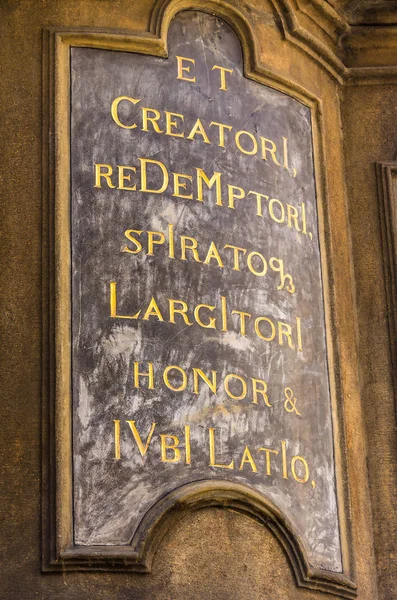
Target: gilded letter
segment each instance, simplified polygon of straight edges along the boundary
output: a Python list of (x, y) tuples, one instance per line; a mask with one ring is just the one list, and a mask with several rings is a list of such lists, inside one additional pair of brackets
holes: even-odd
[(211, 143), (205, 131), (203, 124), (202, 124), (200, 119), (198, 118), (196, 121), (187, 138), (188, 139), (194, 140), (195, 135), (201, 135), (205, 143), (209, 144)]
[(202, 370), (197, 368), (193, 368), (193, 373), (194, 379), (193, 390), (195, 394), (199, 394), (199, 386), (198, 384), (199, 380), (199, 376), (207, 385), (211, 391), (215, 394), (217, 386), (217, 371), (213, 370), (211, 371), (212, 375), (212, 380), (211, 382)]
[[(192, 325), (193, 323), (189, 321), (187, 314), (188, 306), (186, 302), (179, 300), (168, 299), (169, 305), (169, 322), (176, 324), (175, 323), (175, 314), (180, 314), (182, 317), (186, 325)], [(176, 305), (178, 305), (182, 308), (176, 308)]]
[(140, 99), (136, 99), (126, 96), (120, 96), (113, 101), (111, 107), (111, 115), (116, 124), (123, 128), (128, 129), (133, 129), (137, 127), (137, 124), (127, 125), (123, 124), (120, 120), (118, 114), (118, 107), (120, 102), (125, 100), (130, 102), (135, 105), (140, 101)]
[[(163, 193), (166, 189), (168, 185), (169, 177), (167, 169), (164, 164), (159, 161), (149, 159), (139, 158), (141, 165), (141, 186), (140, 191), (151, 193)], [(149, 163), (159, 166), (163, 174), (163, 183), (160, 188), (156, 190), (147, 188), (147, 169), (146, 165)]]
[(193, 59), (180, 56), (176, 56), (177, 62), (177, 79), (183, 80), (191, 82), (195, 82), (196, 81), (196, 77), (195, 76), (190, 78), (185, 76), (183, 72), (190, 73), (191, 66), (184, 66), (183, 61), (189, 62), (194, 65), (195, 65), (195, 60)]
[(232, 130), (232, 126), (231, 126), (217, 122), (212, 121), (210, 124), (211, 127), (213, 125), (218, 126), (219, 138), (218, 146), (223, 147), (225, 147), (225, 135), (224, 133), (225, 129), (230, 131)]
[[(179, 392), (184, 391), (187, 386), (187, 376), (185, 371), (181, 367), (174, 365), (170, 365), (166, 367), (163, 373), (163, 378), (164, 382), (168, 388), (174, 391)], [(171, 370), (177, 370), (182, 376), (182, 382), (179, 387), (175, 387), (171, 384), (169, 380), (168, 375)]]
[(121, 250), (123, 252), (135, 254), (139, 253), (142, 249), (142, 244), (131, 235), (133, 233), (140, 235), (142, 234), (142, 231), (129, 229), (131, 230), (126, 230), (124, 234), (126, 238), (130, 241), (135, 244), (136, 248), (135, 250), (130, 249), (127, 245)]
[(140, 388), (139, 379), (140, 375), (142, 377), (147, 377), (149, 385), (148, 384), (148, 389), (154, 389), (154, 372), (153, 363), (148, 362), (149, 371), (147, 372), (141, 372), (139, 371), (139, 367), (140, 363), (138, 362), (134, 362), (134, 387), (138, 389)]
[(220, 85), (219, 89), (225, 91), (227, 91), (226, 77), (226, 72), (232, 74), (234, 69), (230, 69), (226, 68), (216, 65), (214, 65), (212, 69), (213, 70), (219, 70), (220, 72)]
[(262, 447), (260, 447), (257, 452), (264, 451), (266, 455), (266, 474), (270, 476), (271, 474), (271, 454), (275, 454), (277, 456), (279, 452), (279, 451), (268, 448)]
[[(157, 122), (160, 119), (161, 115), (159, 111), (155, 109), (143, 107), (142, 110), (142, 131), (149, 131), (148, 125), (149, 121), (152, 125), (154, 131), (158, 133), (163, 133), (163, 130), (160, 129)], [(149, 113), (151, 113), (155, 116), (149, 116)]]
[[(112, 166), (105, 164), (98, 164), (94, 164), (95, 168), (95, 183), (94, 187), (101, 188), (101, 177), (105, 178), (106, 181), (109, 188), (115, 188), (116, 186), (112, 184), (111, 177), (113, 171)], [(101, 170), (102, 168), (106, 169), (106, 172), (102, 173)]]
[[(292, 457), (291, 464), (291, 468), (292, 474), (294, 478), (297, 482), (304, 483), (308, 482), (309, 476), (309, 470), (308, 465), (305, 459), (301, 456), (297, 456)], [(303, 465), (305, 470), (305, 474), (303, 478), (299, 477), (296, 472), (295, 465), (298, 460)]]
[(120, 421), (118, 420), (114, 420), (114, 432), (115, 460), (119, 460), (121, 456), (120, 449)]
[(201, 309), (205, 308), (211, 311), (211, 312), (217, 307), (205, 304), (200, 304), (195, 307), (194, 312), (194, 317), (196, 321), (201, 327), (205, 328), (209, 328), (216, 329), (216, 320), (214, 317), (210, 317), (208, 323), (203, 323), (201, 319), (200, 314)]
[(234, 461), (233, 459), (229, 465), (219, 464), (215, 462), (215, 438), (214, 434), (215, 430), (214, 428), (209, 428), (209, 436), (210, 458), (210, 466), (221, 468), (230, 469), (234, 469)]
[(258, 470), (257, 468), (254, 460), (248, 446), (246, 444), (245, 448), (241, 461), (240, 465), (239, 470), (243, 470), (244, 464), (249, 463), (253, 472), (257, 472)]
[(205, 173), (201, 168), (196, 168), (197, 176), (197, 201), (203, 201), (203, 180), (209, 189), (215, 184), (216, 188), (216, 205), (223, 206), (222, 202), (221, 191), (221, 172), (214, 172), (210, 180)]
[(156, 422), (152, 422), (150, 431), (147, 438), (145, 445), (143, 443), (139, 433), (136, 427), (134, 420), (126, 420), (129, 425), (141, 456), (144, 457), (147, 452), (156, 426)]
[(124, 181), (129, 181), (129, 183), (131, 179), (131, 175), (125, 175), (124, 172), (127, 169), (132, 171), (136, 174), (136, 167), (126, 166), (122, 166), (118, 165), (118, 183), (119, 181), (118, 189), (135, 191), (136, 189), (136, 184), (135, 184), (131, 187), (124, 186)]
[(154, 297), (152, 297), (145, 313), (143, 317), (143, 320), (149, 320), (150, 315), (151, 316), (155, 316), (157, 317), (159, 321), (164, 321), (164, 319)]
[[(262, 380), (253, 378), (251, 378), (253, 387), (253, 399), (252, 403), (257, 404), (258, 404), (258, 394), (262, 394), (261, 395), (265, 403), (268, 407), (272, 406), (269, 400), (267, 393), (267, 383)], [(258, 389), (258, 385), (262, 385), (262, 389)]]
[[(246, 397), (247, 389), (247, 385), (245, 381), (242, 377), (232, 373), (233, 374), (228, 374), (225, 378), (224, 382), (224, 386), (225, 390), (228, 395), (228, 396), (234, 400), (240, 400), (245, 398)], [(230, 390), (229, 387), (229, 382), (232, 378), (236, 379), (241, 382), (242, 388), (242, 393), (238, 396), (234, 395)]]
[(154, 245), (161, 245), (163, 244), (165, 240), (165, 235), (161, 232), (153, 231), (149, 231), (147, 232), (148, 236), (148, 250), (147, 254), (149, 255), (153, 255), (154, 253)]
[[(235, 142), (237, 146), (238, 149), (243, 153), (247, 155), (253, 155), (257, 153), (258, 147), (257, 141), (253, 134), (247, 131), (241, 130), (243, 131), (238, 131), (235, 136)], [(243, 147), (240, 142), (240, 138), (243, 134), (247, 136), (248, 136), (252, 143), (252, 149), (248, 150), (244, 148)]]
[[(164, 462), (175, 463), (180, 461), (180, 451), (178, 447), (179, 445), (179, 440), (177, 436), (168, 434), (160, 434), (161, 444), (161, 461)], [(173, 458), (167, 458), (167, 450), (171, 450), (173, 453)], [(172, 440), (173, 443), (167, 445), (167, 440)]]

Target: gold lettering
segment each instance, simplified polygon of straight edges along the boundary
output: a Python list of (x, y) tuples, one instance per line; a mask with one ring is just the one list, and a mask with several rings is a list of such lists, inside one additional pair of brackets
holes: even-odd
[(249, 463), (253, 472), (257, 472), (258, 470), (256, 466), (255, 462), (249, 449), (247, 445), (246, 444), (245, 448), (241, 461), (240, 465), (239, 470), (243, 470), (244, 464)]
[[(269, 212), (271, 217), (275, 222), (279, 223), (283, 223), (285, 219), (285, 212), (283, 204), (277, 199), (274, 198), (270, 200), (269, 205)], [(281, 217), (277, 217), (274, 213), (273, 208), (273, 204), (277, 203), (280, 209), (281, 215)]]
[(214, 436), (215, 429), (213, 428), (209, 428), (209, 434), (210, 464), (209, 466), (228, 469), (234, 469), (234, 461), (233, 459), (229, 465), (221, 464), (215, 462), (215, 434)]
[[(294, 478), (297, 482), (304, 483), (308, 482), (309, 476), (309, 470), (308, 465), (305, 459), (301, 456), (297, 456), (292, 457), (291, 464), (291, 468), (292, 474)], [(295, 465), (297, 461), (301, 462), (303, 465), (305, 469), (305, 474), (303, 478), (299, 477), (296, 472)]]
[(130, 241), (135, 244), (136, 248), (135, 250), (130, 249), (127, 245), (121, 250), (123, 252), (135, 254), (139, 253), (142, 249), (142, 245), (139, 241), (132, 237), (131, 233), (136, 233), (134, 234), (141, 235), (143, 231), (129, 229), (131, 230), (126, 230), (124, 233), (125, 237)]
[(223, 147), (225, 147), (225, 136), (224, 132), (226, 128), (228, 130), (230, 131), (232, 130), (232, 126), (231, 126), (217, 122), (212, 121), (210, 124), (211, 127), (213, 125), (218, 126), (219, 139), (218, 146)]
[(227, 300), (225, 296), (221, 296), (221, 308), (222, 326), (221, 331), (224, 332), (228, 331), (227, 326)]
[[(231, 373), (226, 376), (224, 382), (224, 386), (225, 390), (229, 397), (233, 399), (234, 400), (240, 400), (245, 398), (247, 393), (247, 385), (244, 379), (236, 374)], [(233, 378), (241, 382), (242, 388), (242, 392), (239, 396), (235, 396), (230, 390), (229, 385), (229, 381)]]
[(136, 319), (139, 317), (141, 310), (140, 310), (134, 315), (129, 316), (121, 315), (117, 315), (117, 284), (113, 280), (110, 284), (110, 317), (113, 318), (132, 319)]
[(246, 320), (245, 322), (246, 317), (250, 318), (252, 315), (249, 313), (237, 310), (233, 310), (231, 314), (236, 314), (240, 315), (240, 334), (242, 335), (246, 335)]
[(228, 184), (228, 207), (234, 209), (235, 209), (234, 200), (235, 199), (241, 199), (245, 197), (245, 193), (243, 189), (241, 187)]
[(125, 175), (124, 172), (125, 169), (128, 169), (136, 173), (136, 167), (126, 166), (122, 166), (118, 165), (118, 183), (119, 181), (118, 189), (135, 191), (136, 189), (136, 184), (135, 184), (131, 187), (124, 186), (124, 181), (131, 181), (131, 175)]
[(294, 293), (296, 289), (293, 281), (292, 276), (287, 273), (284, 273), (284, 263), (282, 259), (274, 258), (276, 257), (270, 257), (269, 264), (272, 270), (280, 274), (280, 283), (277, 287), (278, 290), (283, 289), (287, 280), (289, 282), (286, 288), (290, 293)]
[(190, 465), (191, 463), (191, 445), (190, 441), (191, 437), (191, 429), (189, 425), (185, 425), (184, 429), (185, 431), (185, 464)]
[(269, 151), (271, 155), (274, 163), (279, 166), (281, 166), (281, 165), (278, 161), (276, 155), (277, 149), (276, 145), (272, 140), (261, 137), (260, 136), (261, 142), (261, 148), (262, 156), (263, 160), (267, 160), (267, 154)]
[(256, 197), (257, 207), (257, 216), (263, 216), (262, 207), (262, 198), (264, 198), (269, 201), (269, 196), (253, 191), (249, 191), (247, 195), (248, 196), (251, 194), (255, 196)]
[[(159, 161), (154, 160), (150, 159), (139, 158), (141, 165), (141, 186), (140, 191), (151, 193), (163, 193), (166, 189), (168, 185), (169, 179), (168, 171), (164, 164)], [(147, 188), (147, 164), (153, 164), (159, 166), (163, 174), (163, 183), (160, 188), (156, 190)]]
[(207, 186), (209, 190), (215, 183), (216, 189), (216, 205), (223, 206), (222, 202), (221, 191), (221, 172), (214, 172), (210, 180), (205, 173), (201, 168), (196, 168), (197, 176), (197, 201), (203, 201), (203, 181)]
[[(255, 319), (254, 327), (255, 331), (258, 337), (263, 340), (266, 341), (272, 341), (275, 337), (276, 333), (276, 329), (274, 324), (269, 318), (263, 317), (259, 317)], [(271, 329), (271, 333), (269, 337), (265, 337), (259, 328), (259, 323), (263, 322), (263, 321), (267, 322), (270, 325)]]
[[(263, 400), (268, 407), (272, 406), (269, 400), (267, 393), (267, 383), (260, 379), (251, 378), (252, 383), (253, 387), (253, 398), (252, 403), (257, 404), (258, 404), (258, 394), (261, 394)], [(258, 389), (258, 385), (262, 385), (262, 389)]]
[(155, 422), (152, 422), (150, 431), (147, 438), (145, 445), (143, 443), (139, 433), (136, 427), (134, 420), (126, 420), (129, 425), (141, 456), (144, 457), (148, 450), (153, 434), (156, 424)]
[[(143, 107), (142, 110), (142, 131), (149, 131), (148, 125), (149, 121), (152, 125), (154, 131), (158, 133), (163, 133), (163, 130), (160, 129), (157, 121), (162, 117), (159, 111), (155, 109)], [(151, 113), (155, 116), (149, 116), (149, 113)]]
[(277, 456), (279, 452), (278, 450), (274, 450), (269, 448), (261, 447), (258, 450), (258, 452), (263, 451), (265, 452), (266, 458), (266, 475), (271, 475), (271, 454), (275, 454)]
[(202, 308), (206, 308), (211, 311), (212, 311), (217, 307), (205, 304), (200, 304), (195, 307), (194, 312), (194, 317), (196, 321), (201, 327), (205, 328), (209, 328), (216, 329), (216, 320), (214, 317), (210, 317), (208, 322), (207, 324), (203, 323), (200, 316), (200, 312)]
[(293, 228), (291, 223), (293, 220), (296, 231), (300, 232), (300, 229), (298, 225), (298, 211), (294, 206), (287, 204), (287, 223), (289, 228)]
[(215, 394), (217, 385), (217, 371), (213, 370), (211, 371), (212, 375), (212, 380), (211, 382), (202, 370), (197, 368), (193, 368), (193, 375), (194, 379), (193, 390), (195, 394), (199, 394), (199, 384), (198, 386), (199, 379), (199, 375), (202, 380), (206, 383), (210, 390)]
[[(239, 150), (243, 153), (247, 155), (253, 155), (257, 153), (258, 147), (257, 141), (253, 134), (247, 131), (242, 130), (244, 131), (238, 131), (235, 136), (235, 142)], [(240, 138), (243, 134), (248, 136), (250, 140), (251, 140), (253, 145), (251, 150), (246, 150), (240, 143)]]
[(211, 244), (208, 250), (208, 252), (205, 261), (204, 259), (204, 264), (209, 264), (212, 259), (213, 261), (213, 259), (217, 261), (219, 267), (223, 268), (224, 266), (216, 246), (214, 242), (211, 242)]
[[(195, 261), (197, 262), (201, 262), (201, 261), (199, 257), (197, 249), (198, 243), (196, 239), (192, 237), (186, 236), (180, 236), (181, 246), (181, 260), (187, 260), (186, 255), (186, 250), (191, 250), (192, 253)], [(188, 240), (190, 243), (191, 241), (191, 245), (187, 245)]]
[(203, 124), (202, 124), (200, 119), (198, 118), (195, 123), (187, 138), (188, 139), (194, 140), (195, 135), (201, 135), (205, 143), (209, 144), (211, 143), (205, 131)]
[(154, 297), (152, 297), (145, 313), (143, 317), (143, 320), (149, 320), (150, 315), (151, 316), (155, 316), (157, 317), (159, 321), (164, 321), (164, 319)]
[[(109, 188), (115, 188), (116, 186), (112, 184), (111, 177), (113, 171), (112, 166), (105, 164), (99, 164), (95, 163), (95, 183), (94, 188), (101, 188), (101, 177), (105, 178), (106, 181)], [(106, 172), (102, 173), (101, 170), (102, 168), (106, 169)]]
[(286, 446), (286, 441), (283, 440), (281, 443), (282, 449), (282, 465), (283, 477), (284, 479), (288, 479), (287, 461)]
[(286, 337), (288, 342), (288, 344), (291, 349), (295, 349), (295, 347), (292, 340), (292, 330), (290, 325), (286, 323), (280, 322), (278, 322), (278, 337), (279, 345), (283, 346), (283, 338)]
[(120, 96), (113, 101), (111, 107), (111, 115), (116, 124), (123, 128), (128, 129), (133, 129), (137, 127), (137, 124), (127, 125), (123, 124), (120, 120), (118, 114), (118, 107), (121, 101), (128, 101), (135, 105), (140, 101), (140, 99), (136, 99), (126, 96)]
[(169, 246), (169, 258), (175, 258), (174, 249), (174, 236), (173, 231), (174, 225), (172, 224), (168, 224), (168, 228)]
[(140, 363), (138, 362), (134, 362), (134, 387), (138, 389), (140, 388), (139, 376), (140, 377), (147, 377), (149, 385), (148, 384), (148, 389), (154, 389), (154, 374), (153, 363), (148, 362), (149, 371), (147, 372), (141, 372), (139, 371), (139, 367)]
[(162, 232), (152, 231), (147, 231), (148, 237), (148, 250), (147, 254), (149, 255), (153, 255), (154, 253), (154, 245), (161, 245), (163, 244), (165, 240), (165, 236)]
[(293, 391), (290, 387), (286, 387), (284, 390), (285, 397), (284, 406), (285, 410), (290, 413), (295, 413), (300, 416), (301, 416), (301, 414), (298, 409), (296, 405), (297, 401), (297, 398), (293, 396)]
[(166, 134), (172, 136), (182, 138), (184, 137), (184, 132), (177, 132), (173, 131), (173, 128), (177, 128), (178, 127), (178, 123), (177, 122), (172, 120), (172, 117), (176, 117), (181, 119), (182, 123), (184, 120), (184, 115), (177, 113), (170, 112), (166, 111), (164, 111), (166, 118)]
[[(175, 463), (180, 461), (180, 451), (178, 447), (179, 445), (179, 440), (177, 436), (169, 434), (160, 434), (161, 444), (161, 462)], [(167, 458), (167, 450), (172, 450), (173, 454), (172, 458)], [(172, 440), (173, 443), (167, 444), (167, 440)]]
[(234, 263), (233, 270), (240, 271), (239, 262), (239, 252), (242, 252), (244, 256), (244, 254), (248, 251), (244, 248), (242, 248), (227, 244), (224, 246), (224, 250), (228, 248), (233, 249), (234, 259)]
[(220, 85), (219, 89), (225, 91), (227, 91), (226, 77), (226, 73), (230, 73), (231, 74), (233, 73), (233, 69), (230, 69), (226, 68), (216, 65), (214, 65), (212, 69), (213, 70), (219, 70), (220, 72)]
[(192, 181), (192, 176), (187, 175), (178, 173), (173, 173), (174, 186), (174, 190), (173, 197), (177, 197), (187, 199), (192, 199), (193, 197), (193, 193), (192, 193), (188, 195), (184, 195), (180, 193), (181, 188), (185, 190), (187, 189), (187, 185), (186, 182), (182, 182), (181, 183), (180, 178), (184, 178), (189, 180)]
[[(261, 253), (257, 252), (252, 252), (248, 255), (247, 260), (247, 265), (249, 269), (254, 275), (259, 276), (263, 276), (266, 274), (267, 270), (267, 264), (266, 260)], [(263, 266), (262, 270), (260, 271), (256, 271), (253, 267), (252, 262), (252, 258), (255, 256), (259, 257), (262, 262)]]
[[(181, 300), (177, 300), (169, 299), (169, 314), (170, 312), (169, 322), (175, 323), (175, 314), (180, 314), (182, 317), (186, 325), (192, 325), (193, 323), (189, 321), (187, 314), (188, 308), (187, 303)], [(177, 309), (175, 305), (179, 305), (182, 307)]]
[[(164, 382), (168, 388), (174, 391), (179, 392), (180, 392), (186, 389), (187, 385), (187, 377), (186, 373), (181, 367), (174, 365), (170, 365), (168, 366), (167, 366), (163, 373), (163, 378)], [(179, 372), (182, 376), (182, 382), (179, 387), (174, 387), (170, 382), (168, 378), (168, 374), (171, 370), (175, 370)]]
[(180, 56), (176, 56), (177, 62), (177, 79), (183, 80), (191, 82), (195, 82), (196, 81), (196, 77), (195, 76), (190, 78), (185, 76), (184, 73), (190, 73), (191, 67), (192, 66), (184, 66), (183, 61), (189, 62), (194, 65), (195, 65), (195, 60), (193, 59)]
[(115, 460), (119, 460), (121, 456), (120, 447), (120, 421), (118, 420), (114, 420), (114, 434)]

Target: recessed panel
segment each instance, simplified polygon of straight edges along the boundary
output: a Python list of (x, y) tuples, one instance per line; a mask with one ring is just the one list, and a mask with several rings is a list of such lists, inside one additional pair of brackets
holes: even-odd
[(332, 422), (310, 109), (289, 96), (243, 77), (241, 45), (232, 29), (220, 19), (195, 11), (177, 15), (169, 30), (169, 55), (167, 59), (138, 54), (86, 48), (71, 49), (71, 156), (72, 350), (74, 534), (76, 546), (129, 545), (145, 513), (164, 495), (189, 482), (216, 479), (247, 485), (277, 507), (295, 530), (313, 566), (337, 572), (342, 570), (335, 482)]

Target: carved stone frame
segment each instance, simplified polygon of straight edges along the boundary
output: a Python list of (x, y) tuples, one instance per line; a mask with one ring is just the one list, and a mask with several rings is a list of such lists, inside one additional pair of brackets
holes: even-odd
[[(258, 60), (253, 31), (244, 16), (236, 9), (217, 0), (206, 0), (197, 4), (191, 0), (160, 0), (153, 10), (149, 33), (99, 31), (92, 29), (63, 30), (53, 29), (44, 31), (43, 90), (43, 205), (44, 209), (43, 290), (43, 570), (107, 570), (149, 572), (154, 554), (164, 534), (189, 511), (206, 506), (225, 506), (247, 514), (268, 526), (286, 552), (298, 586), (331, 593), (343, 598), (354, 598), (356, 594), (351, 538), (351, 523), (348, 499), (347, 464), (343, 420), (343, 392), (335, 317), (337, 309), (333, 280), (334, 259), (330, 241), (331, 222), (327, 204), (327, 189), (321, 100), (294, 83), (273, 74), (261, 66)], [(71, 388), (71, 335), (69, 186), (70, 178), (70, 48), (74, 46), (115, 50), (167, 57), (167, 35), (170, 22), (176, 13), (187, 8), (210, 12), (225, 20), (235, 31), (242, 45), (245, 77), (290, 95), (310, 108), (312, 117), (314, 159), (327, 336), (327, 342), (333, 422), (336, 479), (343, 566), (342, 574), (311, 568), (297, 533), (273, 504), (244, 486), (215, 480), (199, 482), (180, 487), (158, 501), (144, 517), (130, 546), (77, 547), (73, 543)]]
[[(384, 275), (387, 299), (390, 351), (392, 361), (394, 385), (394, 389), (397, 390), (397, 162), (376, 163), (376, 170), (378, 187), (381, 230), (382, 236)], [(397, 396), (395, 399), (395, 408), (397, 416)]]

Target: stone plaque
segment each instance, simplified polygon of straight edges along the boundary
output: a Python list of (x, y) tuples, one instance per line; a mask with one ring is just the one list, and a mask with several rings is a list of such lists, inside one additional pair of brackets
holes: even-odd
[(159, 499), (186, 483), (215, 479), (242, 484), (260, 494), (280, 510), (297, 535), (314, 567), (338, 572), (342, 570), (336, 491), (331, 408), (310, 109), (290, 96), (243, 77), (241, 45), (232, 29), (220, 19), (195, 11), (177, 15), (169, 31), (169, 58), (77, 47), (71, 49), (71, 236), (72, 258), (72, 350), (74, 533), (76, 546), (128, 546), (145, 514)]

